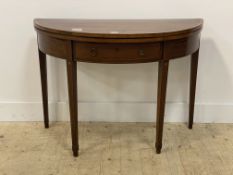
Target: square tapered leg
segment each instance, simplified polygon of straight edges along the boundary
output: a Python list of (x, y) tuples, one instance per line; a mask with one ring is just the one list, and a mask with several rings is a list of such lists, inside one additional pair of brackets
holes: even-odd
[(155, 142), (156, 152), (159, 154), (161, 152), (162, 144), (163, 131), (164, 119), (164, 115), (166, 98), (167, 80), (168, 73), (169, 61), (165, 60), (164, 62), (163, 60), (159, 62), (159, 66), (158, 81), (158, 85), (157, 104), (157, 112), (156, 131), (156, 144)]
[(71, 128), (72, 142), (72, 146), (73, 154), (76, 158), (78, 155), (79, 148), (78, 133), (78, 110), (77, 91), (77, 65), (76, 61), (67, 61), (67, 66), (68, 84), (69, 102), (70, 116)]

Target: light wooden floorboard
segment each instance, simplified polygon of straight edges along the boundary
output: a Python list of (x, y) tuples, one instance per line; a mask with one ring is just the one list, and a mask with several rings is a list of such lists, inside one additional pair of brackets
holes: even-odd
[(0, 175), (76, 175), (74, 174), (83, 175), (233, 175), (233, 124), (195, 124), (193, 129), (189, 130), (186, 125), (181, 123), (165, 124), (164, 131), (163, 148), (161, 154), (155, 154), (154, 144), (155, 134), (155, 125), (151, 123), (81, 123), (79, 127), (80, 145), (80, 154), (78, 158), (73, 158), (71, 150), (71, 146), (70, 127), (68, 122), (60, 122), (52, 123), (50, 129), (43, 129), (43, 122), (0, 122)]

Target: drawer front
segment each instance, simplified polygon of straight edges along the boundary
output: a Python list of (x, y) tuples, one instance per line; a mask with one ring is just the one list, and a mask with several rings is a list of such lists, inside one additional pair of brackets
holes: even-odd
[(124, 44), (126, 43), (118, 44), (94, 43), (80, 43), (78, 42), (74, 44), (74, 52), (75, 58), (79, 61), (87, 62), (106, 63), (131, 63), (152, 62), (161, 59), (161, 47), (160, 43), (156, 43), (136, 44)]

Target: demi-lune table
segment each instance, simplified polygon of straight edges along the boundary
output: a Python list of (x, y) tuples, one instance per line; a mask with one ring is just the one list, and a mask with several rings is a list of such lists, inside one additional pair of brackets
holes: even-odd
[(164, 119), (165, 103), (167, 84), (168, 68), (170, 60), (191, 54), (190, 92), (189, 107), (189, 121), (188, 126), (191, 130), (193, 124), (193, 120), (195, 96), (196, 82), (199, 50), (200, 44), (200, 35), (203, 24), (203, 19), (161, 19), (139, 20), (97, 20), (75, 19), (34, 19), (34, 26), (37, 32), (42, 89), (43, 107), (45, 129), (49, 127), (48, 104), (47, 81), (46, 54), (54, 56), (66, 60), (67, 68), (71, 128), (73, 156), (78, 156), (79, 147), (78, 132), (78, 111), (77, 88), (77, 61), (95, 63), (123, 64), (128, 63), (139, 63), (154, 62), (158, 61), (159, 65), (158, 74), (157, 108), (156, 139), (155, 145), (157, 154), (161, 152)]

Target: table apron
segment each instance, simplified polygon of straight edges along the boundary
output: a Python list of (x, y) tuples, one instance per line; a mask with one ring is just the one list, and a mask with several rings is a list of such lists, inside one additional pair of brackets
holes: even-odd
[(200, 32), (185, 38), (173, 40), (163, 41), (151, 43), (152, 42), (146, 43), (101, 43), (83, 42), (56, 38), (42, 33), (38, 33), (38, 47), (43, 53), (47, 54), (64, 59), (70, 60), (72, 59), (78, 61), (86, 62), (103, 63), (136, 63), (153, 62), (158, 61), (162, 59), (172, 59), (182, 57), (194, 53), (200, 46)]

